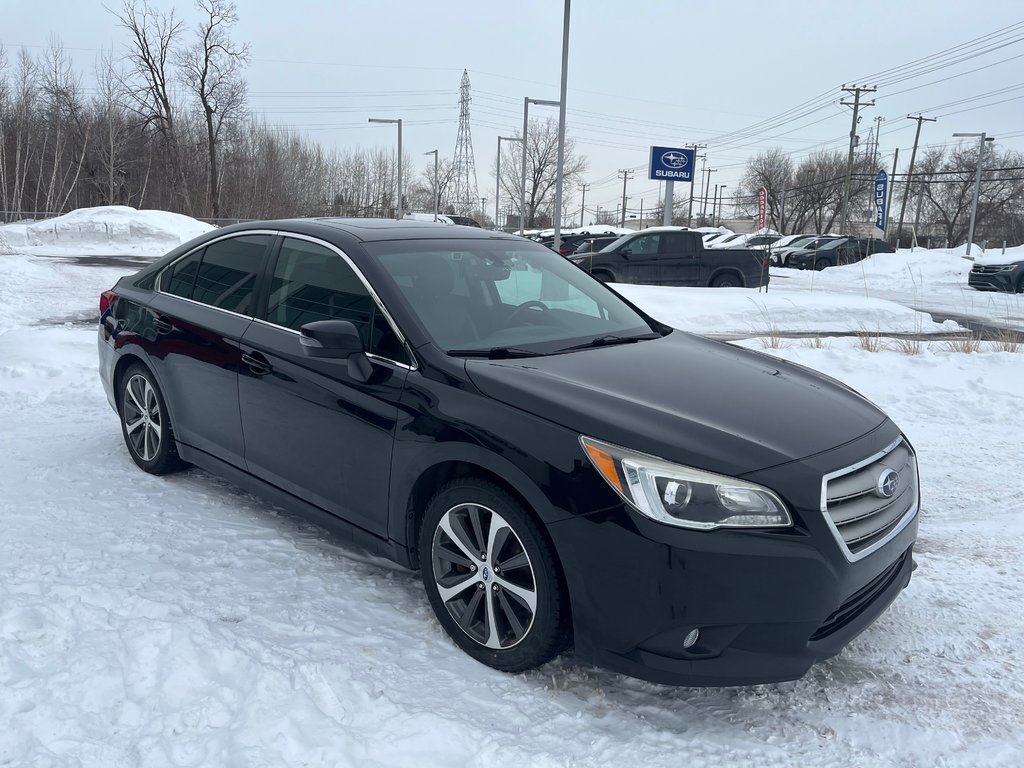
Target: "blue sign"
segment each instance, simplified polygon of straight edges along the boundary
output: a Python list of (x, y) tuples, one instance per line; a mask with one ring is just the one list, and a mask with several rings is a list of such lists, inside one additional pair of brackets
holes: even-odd
[(874, 185), (874, 191), (876, 211), (875, 227), (884, 231), (886, 227), (887, 215), (887, 198), (888, 178), (885, 170), (879, 170), (875, 178)]
[(676, 148), (651, 146), (649, 170), (649, 179), (663, 181), (680, 181), (687, 182), (692, 181), (695, 150), (686, 148)]

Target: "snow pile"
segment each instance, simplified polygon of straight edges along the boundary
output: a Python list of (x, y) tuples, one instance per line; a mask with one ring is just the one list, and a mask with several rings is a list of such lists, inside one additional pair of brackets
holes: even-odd
[(674, 327), (705, 335), (754, 336), (770, 335), (777, 332), (794, 333), (854, 331), (876, 333), (947, 333), (962, 330), (952, 320), (937, 324), (928, 315), (886, 300), (846, 294), (831, 294), (823, 291), (805, 292), (771, 289), (767, 293), (738, 288), (687, 288), (616, 284), (615, 289), (650, 315)]
[(122, 253), (143, 253), (156, 255), (215, 228), (188, 216), (164, 211), (139, 210), (126, 206), (105, 206), (81, 209), (44, 221), (0, 227), (0, 235), (4, 236), (12, 247), (45, 254), (66, 253), (80, 254), (87, 253), (117, 254)]

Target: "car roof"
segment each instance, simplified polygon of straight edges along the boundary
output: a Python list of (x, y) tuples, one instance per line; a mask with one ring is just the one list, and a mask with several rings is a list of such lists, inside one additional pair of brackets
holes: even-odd
[(410, 220), (323, 217), (319, 218), (296, 218), (246, 222), (221, 229), (221, 233), (242, 232), (254, 229), (280, 229), (327, 238), (334, 234), (341, 232), (361, 242), (416, 239), (500, 239), (519, 242), (523, 241), (522, 237), (475, 227)]

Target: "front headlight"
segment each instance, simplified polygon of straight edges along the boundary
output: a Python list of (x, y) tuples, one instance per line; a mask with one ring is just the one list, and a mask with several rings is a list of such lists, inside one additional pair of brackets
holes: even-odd
[(581, 435), (580, 440), (585, 452), (597, 470), (620, 496), (644, 515), (659, 522), (700, 530), (710, 530), (722, 527), (787, 527), (792, 525), (791, 515), (780, 498), (767, 488), (746, 481), (671, 463), (652, 456), (632, 451)]

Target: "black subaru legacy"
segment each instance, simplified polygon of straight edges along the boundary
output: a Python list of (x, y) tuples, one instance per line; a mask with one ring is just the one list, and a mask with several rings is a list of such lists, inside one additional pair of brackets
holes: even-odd
[(521, 238), (476, 229), (407, 221), (317, 219), (258, 222), (219, 229), (185, 244), (100, 296), (99, 372), (134, 463), (157, 475), (191, 464), (216, 473), (408, 567), (418, 568), (437, 619), (457, 646), (484, 664), (509, 673), (539, 666), (572, 646), (579, 658), (640, 678), (672, 684), (727, 685), (795, 679), (839, 650), (874, 621), (909, 582), (920, 500), (915, 451), (895, 424), (863, 397), (831, 379), (760, 354), (675, 330), (654, 319), (556, 253)]

